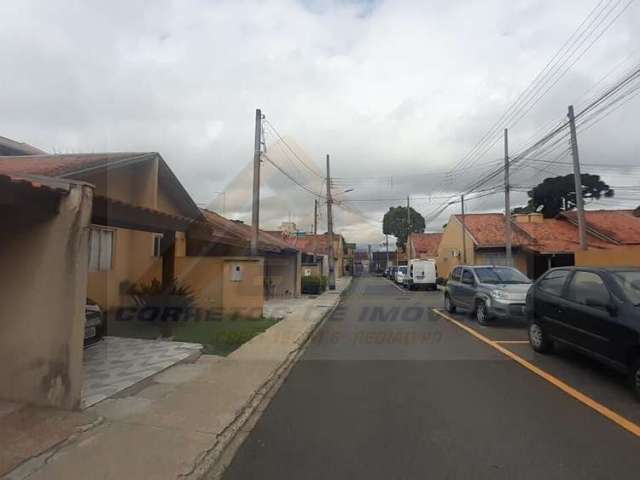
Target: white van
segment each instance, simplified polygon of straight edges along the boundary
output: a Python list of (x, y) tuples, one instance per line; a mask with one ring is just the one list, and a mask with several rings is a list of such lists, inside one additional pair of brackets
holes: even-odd
[(423, 289), (436, 290), (437, 288), (436, 284), (437, 274), (436, 263), (432, 260), (413, 259), (409, 261), (408, 271), (404, 278), (404, 286), (411, 290), (425, 288)]

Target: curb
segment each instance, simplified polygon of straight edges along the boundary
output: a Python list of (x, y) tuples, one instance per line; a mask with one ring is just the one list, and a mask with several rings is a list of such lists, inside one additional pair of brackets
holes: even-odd
[(219, 480), (233, 459), (237, 451), (251, 431), (297, 361), (301, 357), (312, 338), (339, 305), (344, 295), (350, 291), (353, 281), (352, 279), (346, 288), (340, 292), (335, 304), (323, 314), (321, 318), (306, 332), (301, 335), (294, 343), (295, 347), (275, 371), (273, 375), (264, 382), (249, 399), (241, 409), (236, 417), (218, 436), (213, 446), (202, 454), (195, 462), (192, 469), (188, 472), (178, 477), (182, 479), (197, 480), (195, 479)]

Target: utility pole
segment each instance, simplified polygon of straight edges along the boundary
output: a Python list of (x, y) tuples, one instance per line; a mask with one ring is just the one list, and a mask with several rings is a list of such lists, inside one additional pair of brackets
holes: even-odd
[(333, 239), (333, 228), (332, 205), (331, 183), (330, 170), (330, 157), (328, 153), (326, 156), (326, 171), (327, 209), (328, 243), (329, 241), (329, 275), (328, 284), (329, 290), (335, 290), (336, 286), (334, 250)]
[(407, 255), (407, 266), (409, 263), (409, 255), (410, 257), (409, 246), (410, 224), (410, 198), (411, 197), (407, 196), (407, 237), (405, 245), (405, 251)]
[(582, 187), (578, 147), (575, 123), (575, 118), (573, 105), (568, 106), (568, 114), (571, 138), (571, 147), (573, 163), (574, 182), (575, 186), (577, 215), (580, 245), (580, 250), (587, 250), (588, 246), (587, 244), (586, 229), (584, 210), (584, 203), (582, 193)]
[(314, 214), (313, 233), (315, 235), (317, 235), (317, 231), (318, 213), (318, 201), (316, 198), (314, 201)]
[(386, 267), (389, 267), (389, 249), (388, 234), (385, 234), (385, 238), (386, 254)]
[(505, 194), (505, 238), (506, 262), (508, 266), (513, 266), (512, 253), (512, 230), (510, 206), (510, 191), (509, 168), (508, 137), (508, 129), (504, 128), (504, 150)]
[(462, 264), (466, 264), (467, 263), (466, 254), (466, 231), (465, 220), (464, 199), (464, 195), (462, 195), (461, 198), (461, 207), (462, 229)]
[(252, 217), (251, 256), (257, 256), (258, 250), (259, 215), (260, 185), (260, 175), (262, 124), (262, 114), (260, 109), (256, 109), (255, 122), (254, 154), (253, 171), (253, 187), (252, 210)]

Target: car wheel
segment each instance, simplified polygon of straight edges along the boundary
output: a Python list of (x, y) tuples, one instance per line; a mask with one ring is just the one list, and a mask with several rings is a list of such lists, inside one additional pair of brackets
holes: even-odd
[(488, 325), (489, 318), (486, 305), (483, 300), (479, 300), (476, 305), (475, 313), (476, 315), (476, 319), (479, 324), (484, 326)]
[(533, 350), (539, 353), (546, 353), (552, 350), (553, 343), (548, 337), (546, 333), (543, 329), (538, 323), (532, 322), (529, 327), (528, 332), (529, 342)]
[(450, 313), (455, 313), (456, 309), (456, 307), (451, 300), (449, 295), (445, 293), (444, 298), (444, 303), (446, 311)]
[(630, 373), (631, 386), (637, 400), (640, 401), (640, 357), (638, 357), (632, 365)]

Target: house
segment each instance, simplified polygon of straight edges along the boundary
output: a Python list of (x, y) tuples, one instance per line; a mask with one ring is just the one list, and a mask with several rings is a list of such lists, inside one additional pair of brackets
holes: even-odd
[[(587, 250), (581, 251), (575, 212), (566, 212), (553, 219), (546, 219), (539, 213), (512, 215), (512, 249), (513, 265), (531, 278), (536, 278), (552, 267), (573, 265), (586, 266), (640, 266), (640, 219), (630, 210), (601, 210), (585, 212), (587, 224)], [(462, 215), (452, 215), (441, 237), (437, 262), (439, 274), (446, 277), (453, 266), (463, 263), (479, 265), (483, 264), (506, 265), (505, 240), (505, 216), (499, 212), (478, 214), (467, 214), (464, 219), (465, 227), (466, 253), (462, 251)]]
[(442, 237), (442, 233), (411, 233), (408, 238), (407, 243), (407, 252), (410, 259), (437, 259), (439, 245)]
[[(258, 240), (258, 255), (264, 259), (264, 296), (269, 297), (299, 296), (301, 287), (302, 257), (300, 250), (292, 246), (281, 237), (259, 229)], [(241, 257), (250, 255), (250, 248), (253, 231), (251, 226), (238, 221), (230, 220), (214, 212), (207, 210), (202, 210), (206, 221), (212, 225), (216, 230), (225, 232), (225, 236), (232, 238), (232, 242), (226, 241), (213, 244), (207, 241), (196, 240), (189, 243), (189, 255), (210, 257), (219, 256), (230, 256)]]
[(0, 215), (2, 222), (0, 233), (0, 270), (5, 273), (0, 278), (0, 398), (14, 401), (70, 409), (78, 407), (82, 384), (82, 364), (84, 329), (84, 308), (87, 285), (88, 228), (91, 220), (93, 187), (83, 182), (56, 179), (4, 172), (0, 169)]
[[(297, 236), (282, 236), (283, 240), (293, 247), (303, 252), (314, 255), (329, 255), (329, 248), (328, 233), (315, 235), (308, 234)], [(336, 277), (340, 277), (348, 273), (350, 267), (348, 261), (349, 250), (345, 246), (346, 244), (342, 235), (333, 233), (333, 244), (335, 268)]]

